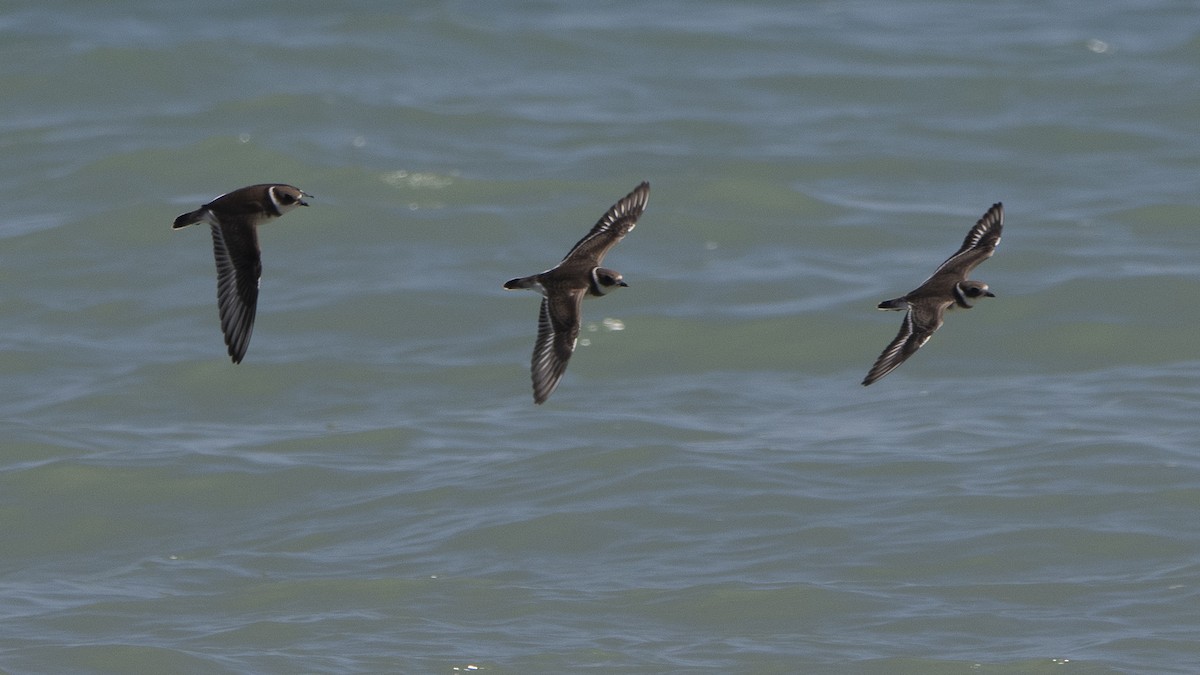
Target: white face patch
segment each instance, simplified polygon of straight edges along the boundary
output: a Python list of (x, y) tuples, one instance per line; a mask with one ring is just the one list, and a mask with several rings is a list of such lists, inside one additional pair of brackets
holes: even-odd
[(277, 186), (272, 186), (268, 188), (268, 195), (274, 207), (275, 213), (282, 214), (294, 206), (294, 204), (286, 206), (280, 202), (277, 193)]
[(281, 214), (285, 211), (280, 203), (276, 194), (276, 186), (272, 186), (268, 188), (268, 195), (273, 205), (275, 212)]

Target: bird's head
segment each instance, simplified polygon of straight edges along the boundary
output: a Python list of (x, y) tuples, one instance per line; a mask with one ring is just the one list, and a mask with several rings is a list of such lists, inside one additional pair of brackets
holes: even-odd
[(984, 297), (995, 297), (986, 283), (973, 280), (966, 280), (957, 284), (954, 289), (955, 299), (957, 305), (964, 308), (972, 308), (971, 300), (975, 300)]
[(603, 295), (618, 287), (628, 287), (621, 274), (614, 270), (601, 267), (597, 267), (592, 270), (591, 279), (590, 292), (594, 295)]

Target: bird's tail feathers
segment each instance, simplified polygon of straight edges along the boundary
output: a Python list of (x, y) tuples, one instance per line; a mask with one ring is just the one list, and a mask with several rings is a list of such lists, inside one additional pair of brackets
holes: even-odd
[(503, 288), (509, 290), (516, 290), (534, 288), (537, 284), (536, 275), (512, 279), (504, 283)]
[(206, 209), (202, 209), (179, 215), (175, 220), (171, 229), (179, 229), (184, 227), (206, 221)]

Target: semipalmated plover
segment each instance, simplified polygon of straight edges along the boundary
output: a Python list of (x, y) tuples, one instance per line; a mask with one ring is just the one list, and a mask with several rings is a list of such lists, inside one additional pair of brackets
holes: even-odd
[(881, 302), (877, 308), (883, 310), (908, 310), (898, 334), (878, 358), (862, 382), (865, 387), (888, 374), (916, 352), (942, 324), (945, 311), (956, 306), (966, 309), (972, 308), (971, 300), (983, 297), (995, 297), (986, 283), (966, 279), (973, 269), (993, 254), (1000, 240), (1003, 223), (1003, 205), (997, 202), (972, 227), (959, 250), (949, 258), (918, 288), (901, 297)]
[(252, 332), (262, 267), (256, 227), (299, 206), (308, 206), (302, 198), (312, 196), (293, 186), (282, 184), (259, 184), (242, 188), (222, 195), (194, 211), (180, 215), (174, 221), (173, 230), (204, 222), (211, 226), (217, 273), (217, 291), (220, 322), (229, 354), (234, 363), (240, 363), (245, 355)]
[(617, 287), (628, 286), (619, 272), (599, 266), (605, 254), (633, 229), (646, 206), (649, 193), (649, 183), (644, 182), (611, 207), (589, 232), (570, 251), (558, 265), (538, 274), (510, 280), (503, 285), (506, 290), (535, 289), (542, 293), (537, 336), (531, 362), (534, 403), (543, 404), (558, 385), (575, 347), (581, 323), (581, 304), (585, 295), (602, 296)]

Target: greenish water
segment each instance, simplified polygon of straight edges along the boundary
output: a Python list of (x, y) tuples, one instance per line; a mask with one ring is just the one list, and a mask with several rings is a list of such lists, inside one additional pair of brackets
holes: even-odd
[[(1200, 26), (1187, 3), (727, 3), (232, 3), (20, 3), (0, 8), (0, 285), (0, 672), (13, 673), (543, 673), (1195, 673), (1200, 667), (1200, 460), (1198, 456), (1200, 236), (1196, 175), (1200, 154)], [(502, 281), (552, 266), (609, 206), (643, 179), (653, 185), (649, 207), (636, 229), (605, 259), (631, 287), (585, 303), (583, 337), (562, 384), (545, 406), (532, 405), (528, 376), (538, 297), (502, 291)], [(211, 240), (202, 228), (171, 231), (173, 217), (235, 187), (265, 181), (291, 182), (316, 195), (311, 205), (261, 229), (264, 268), (255, 333), (243, 365), (228, 362), (217, 322)], [(999, 297), (957, 313), (911, 361), (869, 389), (857, 385), (902, 319), (873, 307), (918, 285), (993, 201), (1006, 204), (1004, 241), (976, 273)]]

